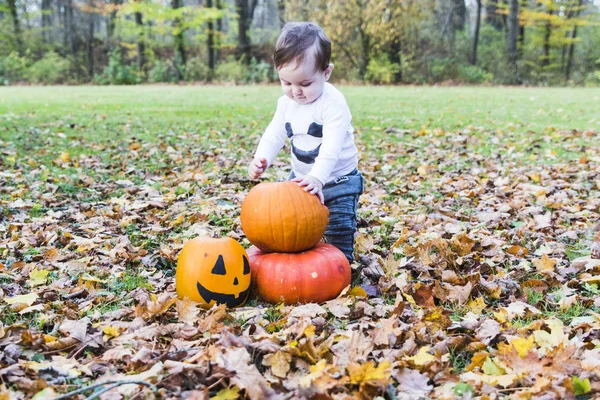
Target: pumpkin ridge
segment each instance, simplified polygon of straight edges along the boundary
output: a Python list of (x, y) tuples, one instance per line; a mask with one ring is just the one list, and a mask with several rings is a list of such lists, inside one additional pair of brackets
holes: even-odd
[[(304, 214), (305, 211), (304, 205), (301, 198), (297, 199), (296, 198), (292, 192), (290, 187), (288, 185), (288, 192), (292, 200), (293, 205), (296, 210), (300, 207), (296, 206), (298, 205), (298, 199)], [(298, 244), (301, 240), (301, 238), (307, 233), (303, 232), (299, 232), (299, 234), (294, 235), (294, 248), (298, 248)], [(298, 224), (298, 221), (296, 221), (298, 227), (303, 226), (305, 225), (303, 224)], [(297, 219), (301, 218), (297, 212), (296, 213)]]
[[(273, 212), (276, 211), (271, 208), (270, 200), (271, 196), (269, 196), (268, 192), (265, 192), (263, 198), (264, 202), (265, 200), (266, 208), (267, 212), (269, 216), (268, 218), (271, 219), (271, 213), (275, 213)], [(270, 234), (270, 242), (273, 243), (275, 239), (274, 224), (269, 224), (269, 228), (268, 231)]]
[(286, 239), (285, 235), (286, 225), (286, 213), (282, 206), (284, 203), (282, 200), (283, 190), (276, 191), (277, 195), (277, 204), (279, 205), (278, 209), (279, 213), (277, 220), (283, 222), (278, 226), (280, 234), (279, 235), (283, 244), (285, 248), (286, 246)]

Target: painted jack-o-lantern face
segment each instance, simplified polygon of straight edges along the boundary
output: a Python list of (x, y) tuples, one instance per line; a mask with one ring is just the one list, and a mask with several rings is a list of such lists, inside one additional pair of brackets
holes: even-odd
[(243, 247), (236, 241), (231, 238), (225, 238), (215, 239), (207, 237), (200, 237), (188, 241), (183, 248), (179, 256), (176, 272), (176, 290), (180, 298), (188, 297), (193, 301), (200, 303), (204, 308), (209, 308), (216, 303), (225, 304), (229, 307), (235, 307), (243, 304), (249, 295), (251, 277), (249, 264), (247, 255)]

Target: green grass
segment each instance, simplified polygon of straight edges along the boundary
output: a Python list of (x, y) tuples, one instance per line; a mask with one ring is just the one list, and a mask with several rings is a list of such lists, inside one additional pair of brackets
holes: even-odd
[[(242, 124), (254, 126), (257, 132), (262, 130), (269, 121), (274, 110), (276, 99), (282, 94), (278, 85), (229, 87), (215, 86), (164, 86), (96, 87), (90, 86), (68, 87), (0, 87), (0, 115), (6, 128), (13, 124), (22, 124), (23, 120), (42, 122), (31, 133), (33, 137), (44, 134), (44, 130), (60, 127), (68, 137), (75, 132), (85, 134), (91, 127), (112, 137), (127, 136), (149, 138), (161, 133), (165, 134), (174, 125), (188, 130), (209, 129), (222, 129), (222, 122), (230, 122), (233, 135), (236, 127)], [(558, 129), (587, 129), (600, 130), (600, 117), (596, 111), (600, 100), (600, 88), (565, 88), (383, 87), (340, 86), (348, 101), (356, 127), (415, 129), (423, 127), (451, 129), (464, 128), (470, 125), (483, 126), (489, 129), (514, 129), (520, 131), (539, 131), (550, 127)]]

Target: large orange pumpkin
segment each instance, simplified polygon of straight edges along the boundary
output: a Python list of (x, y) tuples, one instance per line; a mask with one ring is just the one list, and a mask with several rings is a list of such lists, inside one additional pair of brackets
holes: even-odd
[(198, 237), (187, 242), (179, 254), (176, 272), (176, 291), (180, 298), (188, 297), (193, 301), (200, 303), (204, 308), (209, 308), (216, 303), (225, 304), (229, 307), (235, 307), (243, 304), (248, 297), (251, 279), (251, 273), (247, 254), (241, 244), (229, 237), (223, 238)]
[(295, 182), (287, 182), (269, 182), (261, 183), (252, 188), (242, 203), (240, 219), (242, 229), (250, 242), (264, 252), (300, 252), (314, 247), (322, 238), (329, 220), (329, 210), (319, 202), (318, 197), (306, 192)]
[(350, 284), (351, 278), (351, 270), (348, 260), (340, 250), (329, 244), (320, 243), (315, 247), (302, 253), (265, 253), (252, 246), (247, 252), (249, 257), (252, 274), (252, 279), (259, 295), (264, 300), (271, 303), (283, 302), (287, 304), (315, 302), (323, 302), (337, 297), (344, 288)]

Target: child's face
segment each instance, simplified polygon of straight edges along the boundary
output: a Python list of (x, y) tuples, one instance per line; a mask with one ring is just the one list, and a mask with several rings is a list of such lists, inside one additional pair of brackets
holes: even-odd
[(278, 69), (278, 72), (284, 94), (291, 99), (302, 105), (311, 103), (317, 99), (321, 94), (324, 88), (324, 84), (329, 78), (333, 69), (333, 63), (325, 70), (315, 70), (315, 59), (313, 54), (307, 54), (300, 64), (295, 60), (290, 63), (285, 65)]

